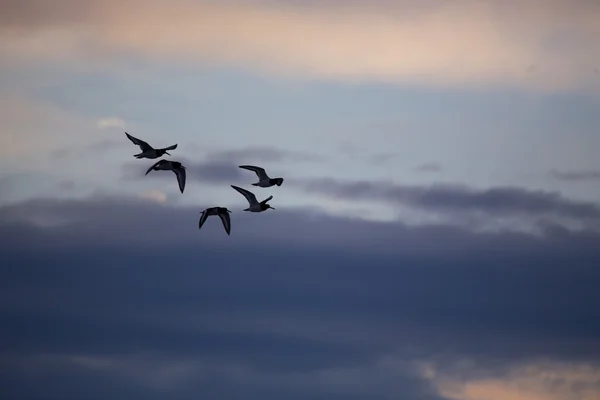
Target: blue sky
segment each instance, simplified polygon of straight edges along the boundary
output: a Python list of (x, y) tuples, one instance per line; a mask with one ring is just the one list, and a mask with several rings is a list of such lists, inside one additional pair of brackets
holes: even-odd
[[(217, 398), (509, 400), (557, 400), (600, 395), (597, 318), (600, 211), (600, 145), (599, 6), (593, 2), (549, 0), (502, 2), (443, 1), (299, 2), (171, 0), (167, 1), (86, 2), (0, 1), (0, 231), (2, 238), (0, 333), (0, 392), (19, 399), (155, 398), (160, 399)], [(162, 170), (143, 176), (153, 161), (133, 158), (140, 150), (126, 139), (124, 130), (161, 148), (178, 142), (171, 158), (187, 166), (188, 180), (184, 195), (179, 192), (174, 174)], [(245, 200), (229, 186), (233, 184), (248, 188), (278, 209), (259, 214), (244, 213)], [(214, 216), (198, 231), (199, 212), (214, 205), (233, 210), (230, 238)], [(254, 188), (255, 175), (236, 166), (244, 164), (263, 165), (271, 175), (286, 178), (282, 187)]]

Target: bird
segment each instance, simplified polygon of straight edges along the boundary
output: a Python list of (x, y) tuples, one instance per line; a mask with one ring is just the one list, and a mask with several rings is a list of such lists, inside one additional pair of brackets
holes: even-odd
[(145, 175), (147, 175), (150, 171), (155, 170), (155, 171), (162, 170), (171, 170), (176, 174), (179, 186), (181, 193), (183, 193), (185, 188), (186, 180), (186, 169), (180, 162), (161, 159), (153, 165), (146, 171)]
[(255, 195), (251, 192), (242, 188), (238, 187), (232, 184), (231, 187), (243, 195), (247, 200), (250, 206), (242, 211), (257, 212), (261, 212), (266, 210), (270, 208), (271, 209), (275, 210), (275, 208), (266, 203), (274, 197), (272, 195), (260, 202), (258, 202)]
[(177, 144), (164, 148), (159, 149), (155, 149), (146, 142), (132, 136), (125, 131), (126, 136), (136, 145), (139, 146), (142, 152), (133, 156), (139, 159), (143, 158), (154, 159), (158, 158), (166, 154), (170, 156), (171, 155), (167, 150), (173, 150), (177, 148)]
[(203, 225), (209, 216), (216, 215), (220, 218), (227, 234), (230, 235), (231, 226), (231, 222), (229, 214), (231, 211), (224, 207), (212, 207), (208, 208), (201, 212), (199, 223), (199, 230)]
[(258, 177), (259, 182), (251, 184), (254, 186), (262, 187), (264, 188), (274, 186), (274, 185), (281, 186), (284, 180), (283, 178), (270, 178), (265, 171), (265, 169), (260, 167), (248, 165), (242, 165), (238, 167), (240, 168), (252, 171), (256, 173)]

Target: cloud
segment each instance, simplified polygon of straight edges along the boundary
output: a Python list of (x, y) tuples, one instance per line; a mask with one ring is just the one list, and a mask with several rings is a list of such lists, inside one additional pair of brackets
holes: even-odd
[[(418, 400), (439, 400), (450, 391), (439, 382), (483, 385), (486, 379), (505, 379), (496, 366), (507, 370), (543, 358), (566, 366), (560, 374), (579, 373), (578, 365), (594, 363), (600, 357), (597, 289), (600, 236), (593, 232), (549, 232), (540, 238), (518, 233), (475, 233), (462, 228), (444, 225), (412, 227), (399, 223), (377, 223), (323, 215), (307, 210), (286, 210), (256, 215), (233, 210), (231, 237), (227, 237), (217, 223), (197, 230), (198, 205), (178, 208), (128, 197), (97, 197), (83, 200), (39, 200), (0, 207), (0, 229), (3, 264), (0, 275), (0, 357), (0, 387), (8, 387), (21, 398), (94, 398), (94, 392), (117, 399), (124, 393), (145, 398), (183, 399), (200, 395), (230, 398), (369, 398), (385, 400), (400, 392)], [(479, 367), (461, 372), (458, 383), (456, 369), (446, 365), (466, 357)], [(413, 362), (433, 363), (434, 377), (420, 376)], [(479, 371), (493, 368), (484, 377)]]
[(246, 164), (251, 161), (268, 162), (286, 161), (295, 162), (313, 162), (322, 161), (323, 157), (313, 154), (274, 148), (270, 147), (253, 147), (247, 148), (228, 150), (219, 150), (210, 152), (207, 157), (211, 160), (220, 161), (229, 161), (239, 165)]
[(437, 173), (442, 172), (443, 168), (440, 164), (434, 163), (426, 163), (420, 165), (416, 167), (416, 171), (420, 172)]
[(89, 144), (85, 145), (75, 146), (70, 145), (54, 150), (50, 153), (53, 158), (60, 159), (70, 157), (76, 155), (80, 155), (89, 152), (101, 153), (112, 150), (119, 147), (123, 147), (123, 142), (112, 140), (102, 140)]
[(600, 180), (600, 171), (594, 171), (590, 170), (586, 171), (564, 171), (554, 170), (549, 173), (552, 177), (558, 180), (574, 182), (583, 181), (596, 181)]
[(119, 118), (113, 117), (108, 117), (106, 118), (102, 118), (97, 121), (97, 125), (98, 129), (104, 129), (108, 128), (117, 127), (124, 129), (125, 129), (125, 121)]
[[(229, 183), (233, 184), (242, 182), (245, 177), (242, 170), (236, 165), (230, 162), (224, 161), (205, 161), (195, 162), (183, 157), (172, 158), (178, 160), (186, 167), (187, 179), (189, 181), (207, 182), (212, 184)], [(149, 160), (145, 165), (138, 162), (133, 162), (125, 163), (122, 167), (122, 179), (127, 180), (135, 180), (143, 178), (146, 171), (157, 160)], [(152, 171), (146, 176), (152, 179), (158, 178), (163, 180), (167, 179), (172, 180), (176, 179), (172, 172), (166, 173), (163, 171)]]
[(506, 373), (500, 376), (490, 376), (483, 378), (471, 377), (466, 379), (455, 376), (446, 376), (442, 373), (436, 376), (437, 371), (433, 370), (433, 379), (441, 397), (451, 400), (476, 400), (484, 398), (490, 400), (513, 400), (524, 399), (547, 400), (592, 399), (600, 398), (600, 367), (590, 364), (546, 362), (533, 362), (523, 365), (512, 366)]
[(36, 156), (44, 155), (53, 151), (58, 151), (78, 135), (88, 130), (92, 123), (85, 118), (77, 115), (73, 115), (60, 108), (50, 104), (27, 98), (21, 94), (9, 92), (3, 92), (0, 96), (0, 139), (5, 144), (0, 149), (0, 156), (12, 159), (16, 159), (22, 162), (24, 156), (35, 156), (28, 161), (30, 165), (35, 160)]
[(428, 186), (410, 185), (397, 185), (390, 182), (381, 182), (355, 181), (345, 182), (332, 179), (321, 179), (323, 180), (302, 183), (299, 185), (309, 192), (318, 193), (339, 198), (362, 199), (372, 199), (429, 211), (461, 217), (469, 213), (476, 213), (500, 217), (504, 216), (535, 217), (560, 217), (576, 220), (582, 223), (597, 223), (600, 218), (600, 208), (597, 203), (571, 200), (564, 197), (559, 193), (515, 187), (494, 187), (487, 189), (473, 189), (463, 185), (437, 184)]
[(167, 199), (167, 195), (164, 193), (160, 191), (156, 190), (150, 190), (143, 192), (140, 194), (140, 198), (146, 199), (155, 202), (159, 204), (163, 204), (166, 203)]
[[(286, 161), (297, 162), (312, 162), (321, 161), (321, 158), (316, 155), (265, 147), (230, 150), (218, 150), (207, 153), (204, 161), (197, 161), (184, 157), (174, 157), (186, 167), (188, 180), (218, 184), (225, 183), (232, 184), (244, 182), (257, 178), (253, 172), (240, 169), (239, 165), (250, 163), (265, 163)], [(122, 177), (126, 180), (139, 179), (153, 163), (148, 163), (141, 166), (139, 162), (130, 162), (123, 165), (122, 170)], [(276, 170), (263, 166), (272, 177), (277, 177)], [(172, 174), (152, 174), (156, 177), (172, 179)]]
[[(381, 152), (383, 153), (378, 153), (374, 154), (369, 157), (369, 160), (372, 164), (379, 165), (385, 164), (394, 159), (400, 156), (399, 155), (398, 153), (390, 152)], [(358, 151), (354, 150), (350, 153), (356, 154), (357, 152)]]
[(213, 1), (158, 1), (149, 6), (144, 2), (91, 1), (84, 4), (71, 0), (55, 1), (51, 7), (41, 0), (3, 1), (1, 43), (2, 53), (12, 55), (12, 60), (63, 60), (73, 67), (85, 63), (100, 69), (127, 53), (155, 60), (178, 59), (184, 62), (239, 66), (279, 75), (357, 82), (370, 81), (437, 86), (460, 85), (513, 85), (541, 90), (598, 90), (600, 83), (594, 71), (600, 52), (596, 44), (600, 36), (599, 4), (591, 1), (581, 0), (570, 2), (559, 0), (516, 1), (508, 7), (500, 0), (480, 2), (465, 0), (449, 2), (434, 0), (426, 2), (390, 1), (339, 3), (328, 1), (299, 2), (233, 1), (225, 3)]

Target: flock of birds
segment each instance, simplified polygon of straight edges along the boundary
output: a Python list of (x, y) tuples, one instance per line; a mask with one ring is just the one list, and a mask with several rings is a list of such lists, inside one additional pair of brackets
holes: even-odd
[[(181, 164), (181, 162), (162, 159), (153, 164), (146, 172), (145, 176), (152, 171), (169, 170), (175, 173), (181, 193), (184, 192), (186, 181), (186, 167)], [(177, 148), (177, 144), (164, 148), (155, 149), (146, 142), (132, 136), (125, 131), (125, 135), (130, 139), (132, 143), (140, 147), (141, 153), (133, 155), (138, 159), (154, 159), (159, 158), (166, 154), (170, 156), (169, 150), (173, 150)], [(199, 230), (203, 226), (209, 216), (218, 216), (221, 220), (227, 234), (230, 235), (231, 228), (230, 211), (225, 207), (210, 207), (201, 212), (199, 223)], [(276, 209), (267, 203), (274, 197), (272, 195), (265, 199), (259, 202), (254, 193), (234, 185), (230, 186), (244, 196), (249, 203), (249, 207), (242, 211), (261, 212), (271, 209)], [(264, 168), (250, 165), (241, 165), (238, 167), (255, 172), (259, 181), (250, 185), (264, 188), (271, 187), (275, 185), (281, 186), (284, 180), (283, 178), (270, 178), (267, 174)]]

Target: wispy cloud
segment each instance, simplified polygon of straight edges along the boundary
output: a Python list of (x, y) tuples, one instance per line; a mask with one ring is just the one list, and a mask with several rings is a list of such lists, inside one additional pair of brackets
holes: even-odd
[(419, 165), (414, 169), (418, 172), (422, 172), (437, 173), (442, 172), (443, 169), (441, 165), (437, 163), (426, 163)]
[[(370, 155), (368, 159), (370, 163), (371, 163), (375, 165), (380, 165), (385, 164), (395, 159), (400, 156), (400, 154), (393, 152), (380, 152), (382, 153), (378, 153)], [(356, 151), (352, 151), (352, 153), (356, 153)]]
[[(232, 183), (241, 182), (244, 178), (243, 171), (236, 165), (230, 162), (224, 161), (203, 161), (195, 162), (188, 159), (179, 157), (181, 158), (171, 158), (180, 162), (186, 167), (187, 178), (189, 182), (191, 180), (216, 184), (225, 183)], [(125, 163), (121, 168), (123, 180), (135, 180), (143, 178), (146, 171), (156, 160), (148, 160), (148, 163), (131, 162)], [(149, 172), (148, 177), (155, 178), (167, 179), (171, 180), (175, 179), (173, 173), (166, 174), (164, 171)]]
[(245, 66), (269, 73), (349, 81), (378, 81), (432, 85), (455, 85), (508, 84), (547, 90), (572, 89), (597, 90), (600, 86), (594, 67), (600, 56), (600, 4), (591, 1), (523, 0), (512, 2), (510, 8), (501, 0), (477, 1), (472, 0), (413, 2), (408, 0), (340, 3), (328, 1), (301, 2), (231, 1), (158, 1), (151, 4), (136, 0), (124, 2), (95, 0), (83, 3), (72, 0), (53, 2), (51, 7), (43, 0), (3, 1), (2, 26), (0, 43), (3, 53), (12, 55), (14, 60), (52, 59), (56, 61), (65, 60), (73, 65), (102, 64), (126, 52), (158, 60), (168, 57), (185, 61)]
[(582, 181), (600, 181), (600, 171), (596, 170), (569, 171), (564, 171), (554, 170), (549, 173), (552, 177), (558, 180), (575, 182)]
[(120, 128), (125, 129), (126, 124), (125, 121), (119, 118), (115, 117), (107, 117), (105, 118), (99, 119), (97, 122), (97, 126), (99, 129), (103, 129), (116, 127)]
[(600, 219), (600, 206), (592, 202), (575, 201), (564, 197), (559, 193), (515, 187), (495, 187), (481, 190), (462, 185), (438, 184), (428, 186), (408, 185), (398, 185), (388, 182), (373, 182), (363, 181), (347, 182), (330, 179), (324, 179), (319, 181), (307, 182), (299, 184), (307, 191), (340, 198), (361, 199), (373, 199), (443, 213), (481, 213), (500, 216), (505, 215), (516, 215), (533, 216), (554, 215), (583, 220), (591, 219), (596, 221)]
[(314, 162), (323, 161), (323, 157), (316, 154), (310, 154), (302, 152), (274, 148), (272, 147), (252, 147), (250, 148), (211, 151), (207, 156), (210, 160), (221, 161), (227, 161), (241, 165), (251, 162), (276, 162), (280, 161), (301, 162)]

